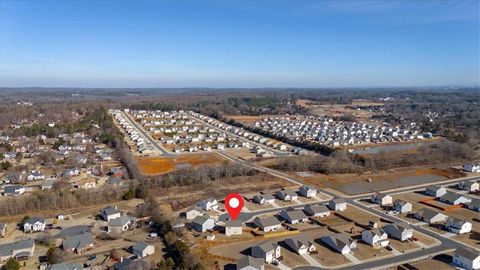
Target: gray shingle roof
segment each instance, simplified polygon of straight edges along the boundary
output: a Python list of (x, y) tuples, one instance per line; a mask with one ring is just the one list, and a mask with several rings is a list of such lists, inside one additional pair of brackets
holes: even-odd
[(31, 217), (24, 221), (24, 224), (34, 224), (38, 222), (43, 223), (45, 223), (46, 219), (42, 217)]
[(141, 242), (137, 243), (132, 247), (133, 252), (134, 251), (136, 251), (143, 252), (149, 245), (145, 243)]
[(86, 232), (81, 234), (73, 236), (67, 239), (63, 240), (62, 244), (64, 249), (81, 249), (85, 248), (89, 245), (94, 243), (92, 235), (90, 232)]
[(119, 217), (118, 218), (112, 219), (108, 222), (108, 226), (117, 227), (122, 227), (126, 225), (130, 222), (130, 217), (127, 215), (123, 215)]
[(473, 260), (479, 257), (480, 255), (479, 253), (474, 251), (470, 249), (461, 248), (457, 248), (454, 253), (463, 257), (467, 258), (471, 260)]
[(28, 240), (22, 240), (15, 242), (0, 245), (0, 256), (12, 256), (14, 251), (17, 250), (21, 250), (30, 248), (30, 249), (34, 247), (34, 240), (30, 239), (26, 239)]
[(246, 267), (251, 267), (255, 269), (262, 269), (262, 266), (264, 266), (264, 260), (261, 258), (256, 258), (249, 256), (245, 256), (238, 260), (237, 261), (237, 269), (248, 268)]

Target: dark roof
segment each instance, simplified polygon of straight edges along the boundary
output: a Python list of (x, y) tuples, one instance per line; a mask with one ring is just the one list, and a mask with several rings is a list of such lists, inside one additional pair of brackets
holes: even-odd
[(0, 245), (0, 256), (11, 256), (13, 255), (13, 251), (17, 250), (21, 250), (30, 248), (30, 249), (34, 247), (34, 240), (30, 239), (26, 239), (28, 240), (22, 240), (15, 242)]
[(46, 219), (42, 217), (31, 217), (24, 221), (24, 224), (33, 224), (37, 222), (44, 223), (45, 223)]
[(90, 232), (86, 232), (81, 234), (73, 236), (67, 239), (63, 240), (62, 244), (64, 249), (82, 249), (88, 246), (89, 245), (94, 243), (92, 235)]
[(123, 215), (117, 218), (113, 219), (112, 219), (108, 222), (108, 226), (120, 227), (125, 225), (129, 223), (130, 221), (130, 217), (127, 215)]
[(89, 232), (90, 231), (90, 227), (86, 225), (77, 225), (75, 226), (69, 227), (64, 229), (58, 233), (55, 237), (58, 238), (63, 238), (70, 237), (76, 235), (81, 234), (85, 232)]
[(474, 251), (470, 249), (462, 248), (457, 248), (454, 253), (455, 254), (464, 257), (468, 259), (473, 260), (479, 257), (480, 255), (479, 253)]
[(237, 261), (237, 269), (243, 269), (241, 268), (251, 267), (258, 270), (262, 269), (262, 266), (264, 266), (264, 260), (261, 258), (256, 258), (249, 256), (245, 256), (238, 260)]
[(140, 251), (141, 252), (146, 249), (149, 245), (145, 243), (141, 242), (137, 243), (132, 247), (132, 250)]

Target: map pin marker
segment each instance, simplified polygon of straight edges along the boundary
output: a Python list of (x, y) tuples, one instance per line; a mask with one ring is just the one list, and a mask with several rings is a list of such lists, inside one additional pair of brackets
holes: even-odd
[(232, 220), (236, 220), (236, 219), (240, 213), (244, 205), (244, 202), (242, 196), (238, 194), (234, 193), (228, 195), (225, 199), (225, 206)]

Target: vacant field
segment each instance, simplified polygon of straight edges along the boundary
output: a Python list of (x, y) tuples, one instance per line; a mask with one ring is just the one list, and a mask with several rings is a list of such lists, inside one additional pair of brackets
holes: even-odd
[[(226, 115), (225, 117), (228, 119), (232, 119), (238, 122), (244, 123), (247, 124), (252, 124), (265, 118), (269, 117), (271, 116), (265, 115), (254, 116), (246, 115)], [(274, 117), (276, 116), (272, 116), (270, 117)]]
[(297, 178), (305, 182), (319, 187), (330, 188), (345, 194), (354, 195), (371, 192), (376, 192), (380, 191), (406, 187), (414, 185), (424, 184), (454, 178), (463, 177), (462, 173), (451, 169), (431, 168), (398, 168), (375, 173), (341, 174), (324, 175), (326, 174), (311, 173), (311, 176), (303, 177), (294, 172), (289, 173), (292, 177)]
[(138, 165), (140, 170), (145, 174), (150, 175), (166, 173), (174, 170), (177, 168), (204, 165), (210, 165), (219, 164), (226, 161), (218, 155), (211, 153), (206, 154), (202, 154), (180, 155), (176, 157), (172, 158), (160, 157), (141, 157), (137, 158)]

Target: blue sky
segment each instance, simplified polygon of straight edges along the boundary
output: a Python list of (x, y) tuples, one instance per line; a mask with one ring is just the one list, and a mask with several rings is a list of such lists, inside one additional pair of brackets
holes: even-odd
[(305, 87), (479, 85), (479, 1), (473, 1), (268, 1), (5, 1), (0, 1), (0, 86), (89, 87)]

